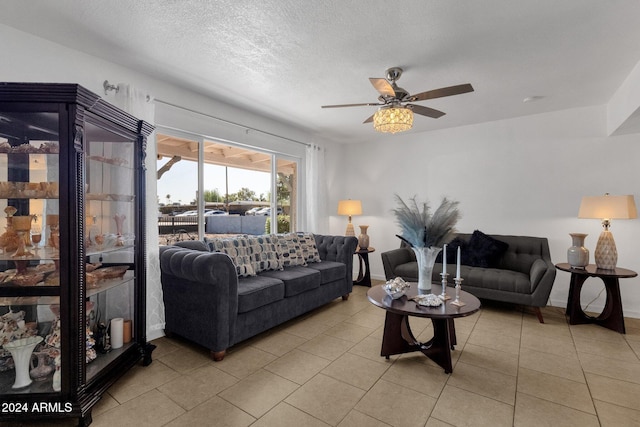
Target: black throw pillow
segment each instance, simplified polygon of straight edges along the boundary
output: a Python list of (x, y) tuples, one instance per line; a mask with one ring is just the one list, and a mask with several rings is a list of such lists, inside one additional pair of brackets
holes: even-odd
[[(508, 244), (485, 234), (479, 230), (475, 230), (472, 235), (467, 246), (468, 260), (470, 266), (489, 268), (497, 267), (500, 259), (508, 248)], [(463, 255), (463, 264), (465, 259)]]
[[(461, 264), (466, 264), (464, 259), (468, 258), (466, 246), (467, 246), (467, 242), (463, 239), (459, 237), (455, 237), (451, 242), (447, 243), (447, 263), (453, 265), (457, 262), (457, 250), (459, 246), (461, 249)], [(442, 263), (443, 259), (443, 250), (438, 255), (436, 259), (436, 263)]]

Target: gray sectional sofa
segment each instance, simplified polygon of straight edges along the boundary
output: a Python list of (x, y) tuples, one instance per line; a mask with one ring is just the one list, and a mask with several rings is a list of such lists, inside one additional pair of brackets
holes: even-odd
[[(197, 241), (182, 242), (175, 246), (161, 247), (160, 252), (161, 277), (166, 320), (165, 333), (181, 336), (209, 349), (214, 360), (221, 361), (229, 347), (340, 297), (346, 300), (352, 290), (352, 263), (357, 244), (356, 237), (317, 235), (306, 234), (307, 244), (296, 243), (295, 234), (289, 234), (287, 243), (279, 244), (277, 236), (258, 236), (207, 242)], [(243, 255), (248, 253), (252, 266), (241, 267)], [(248, 241), (248, 251), (237, 252)]]
[[(455, 274), (455, 249), (457, 244), (462, 245), (463, 252), (461, 269), (462, 289), (480, 298), (511, 303), (533, 307), (540, 322), (544, 323), (540, 308), (546, 306), (555, 278), (556, 270), (551, 259), (547, 238), (522, 236), (494, 235), (488, 236), (476, 231), (476, 235), (480, 234), (484, 248), (498, 241), (499, 249), (487, 251), (479, 257), (469, 245), (474, 234), (458, 234), (450, 246), (447, 256), (447, 271), (449, 275), (449, 283), (452, 285)], [(417, 281), (418, 272), (417, 263), (413, 251), (403, 244), (401, 248), (381, 253), (386, 280), (400, 277), (408, 281)], [(432, 279), (435, 283), (441, 281), (442, 263), (435, 263)]]

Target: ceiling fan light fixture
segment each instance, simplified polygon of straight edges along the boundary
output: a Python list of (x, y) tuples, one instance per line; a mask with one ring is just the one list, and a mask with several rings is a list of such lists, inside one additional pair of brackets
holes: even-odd
[(411, 109), (403, 107), (382, 107), (373, 116), (374, 129), (379, 132), (388, 133), (396, 133), (410, 130), (412, 128), (413, 120), (413, 112)]

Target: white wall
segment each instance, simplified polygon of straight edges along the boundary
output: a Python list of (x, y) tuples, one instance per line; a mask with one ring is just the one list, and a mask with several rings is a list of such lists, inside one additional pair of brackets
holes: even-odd
[[(598, 220), (577, 219), (577, 214), (582, 195), (634, 194), (640, 204), (640, 134), (606, 137), (606, 108), (602, 106), (569, 110), (425, 133), (394, 135), (385, 135), (367, 143), (345, 146), (345, 158), (349, 168), (343, 168), (342, 182), (347, 184), (332, 194), (330, 205), (337, 206), (337, 200), (346, 196), (362, 200), (364, 216), (354, 218), (354, 224), (370, 224), (368, 233), (376, 252), (370, 255), (372, 277), (385, 279), (380, 253), (398, 247), (399, 241), (394, 235), (400, 232), (390, 211), (394, 208), (394, 192), (406, 199), (416, 194), (421, 200), (428, 200), (435, 210), (443, 196), (458, 200), (463, 217), (458, 226), (460, 232), (470, 232), (477, 228), (485, 233), (542, 236), (548, 237), (553, 263), (566, 262), (566, 252), (571, 242), (568, 232), (587, 232), (586, 246), (591, 250), (591, 261), (601, 226)], [(612, 228), (619, 254), (618, 266), (640, 272), (640, 220), (613, 220)], [(640, 278), (620, 280), (625, 316), (640, 317)], [(566, 306), (569, 277), (567, 273), (559, 272), (550, 299), (552, 305)], [(591, 301), (603, 287), (599, 279), (588, 280), (583, 293), (583, 303)], [(332, 233), (344, 234), (346, 219), (333, 213)], [(590, 307), (600, 309), (604, 303), (604, 294)]]

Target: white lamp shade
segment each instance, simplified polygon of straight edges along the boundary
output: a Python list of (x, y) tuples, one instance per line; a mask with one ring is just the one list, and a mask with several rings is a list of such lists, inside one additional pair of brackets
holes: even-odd
[(609, 229), (611, 219), (630, 219), (637, 218), (637, 211), (633, 195), (612, 196), (608, 194), (601, 196), (583, 196), (578, 215), (579, 218), (594, 219), (601, 219), (604, 229), (600, 235), (595, 250), (595, 260), (597, 268), (607, 270), (615, 270), (618, 256), (617, 250), (613, 236)]
[(338, 215), (345, 215), (349, 216), (356, 215), (362, 215), (362, 205), (360, 200), (353, 200), (349, 199), (347, 200), (340, 200), (338, 206)]
[(605, 195), (601, 196), (583, 196), (578, 215), (578, 218), (595, 219), (630, 219), (637, 218), (637, 211), (633, 195), (624, 195), (618, 196)]

